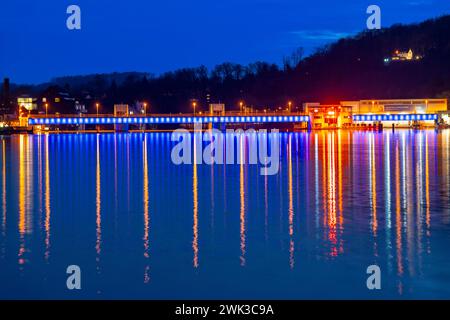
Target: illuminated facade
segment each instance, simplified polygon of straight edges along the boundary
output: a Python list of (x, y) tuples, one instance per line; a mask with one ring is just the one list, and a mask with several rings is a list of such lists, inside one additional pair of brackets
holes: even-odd
[(318, 103), (304, 103), (304, 110), (309, 116), (312, 122), (312, 129), (326, 129), (339, 128), (340, 126), (339, 120), (340, 116), (340, 105), (321, 105)]
[(22, 107), (29, 111), (36, 110), (37, 110), (37, 99), (29, 97), (21, 97), (17, 98), (17, 105), (22, 108)]
[(119, 105), (114, 105), (114, 116), (128, 116), (129, 114), (129, 106), (126, 104), (117, 104)]
[(311, 120), (311, 129), (327, 129), (346, 128), (350, 128), (353, 122), (352, 117), (352, 107), (350, 106), (341, 104), (337, 105), (321, 105), (318, 103), (304, 103), (304, 110), (308, 115)]

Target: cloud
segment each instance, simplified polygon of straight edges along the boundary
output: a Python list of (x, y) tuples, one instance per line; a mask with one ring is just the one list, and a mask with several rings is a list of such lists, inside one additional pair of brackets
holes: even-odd
[(289, 32), (293, 35), (303, 40), (316, 41), (332, 41), (347, 37), (352, 35), (354, 33), (343, 32), (339, 32), (327, 30), (307, 30), (309, 31), (303, 30), (305, 31), (295, 31)]
[(432, 5), (433, 3), (433, 1), (431, 0), (412, 0), (414, 1), (409, 1), (407, 4), (411, 6), (417, 6)]
[(313, 53), (316, 49), (328, 44), (338, 41), (339, 39), (351, 36), (358, 34), (358, 31), (352, 30), (348, 32), (344, 31), (335, 31), (328, 29), (317, 29), (315, 30), (304, 30), (292, 31), (285, 33), (282, 39), (281, 43), (281, 47), (285, 50), (291, 50), (295, 48), (301, 47), (305, 49), (305, 53), (308, 54)]

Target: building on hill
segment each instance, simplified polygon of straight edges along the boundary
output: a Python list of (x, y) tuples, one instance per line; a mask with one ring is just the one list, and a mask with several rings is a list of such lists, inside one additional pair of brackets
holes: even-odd
[(421, 60), (423, 56), (416, 54), (415, 56), (412, 49), (407, 50), (409, 51), (404, 51), (396, 50), (390, 57), (386, 57), (384, 60), (385, 64), (389, 64), (391, 62), (395, 62), (414, 61)]

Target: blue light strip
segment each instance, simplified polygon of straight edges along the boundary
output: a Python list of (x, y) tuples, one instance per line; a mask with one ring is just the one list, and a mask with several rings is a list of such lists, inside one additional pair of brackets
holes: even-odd
[(353, 115), (353, 121), (359, 122), (370, 121), (382, 121), (380, 122), (387, 121), (415, 121), (434, 120), (438, 119), (438, 114), (402, 114), (388, 115), (384, 114), (382, 115)]
[(299, 122), (309, 122), (309, 116), (216, 116), (194, 117), (187, 117), (174, 116), (170, 117), (110, 117), (62, 118), (28, 118), (28, 125), (78, 125), (87, 124), (91, 125), (110, 124), (181, 124), (204, 123), (276, 123)]

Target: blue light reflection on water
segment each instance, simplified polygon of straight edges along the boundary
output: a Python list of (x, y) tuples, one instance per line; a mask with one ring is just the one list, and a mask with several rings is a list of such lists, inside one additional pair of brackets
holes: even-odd
[[(16, 136), (1, 138), (0, 298), (373, 298), (450, 298), (450, 254), (448, 250), (450, 215), (450, 132), (420, 131), (373, 132), (326, 131), (322, 132), (280, 134), (280, 173), (273, 176), (260, 175), (260, 166), (246, 164), (224, 165), (173, 165), (170, 156), (172, 143), (168, 133), (142, 134), (66, 135)], [(366, 289), (366, 267), (377, 263), (382, 269), (382, 291), (374, 292)], [(66, 290), (66, 266), (78, 264), (82, 271), (82, 291), (75, 292)], [(241, 150), (248, 150), (248, 139), (237, 144)]]

